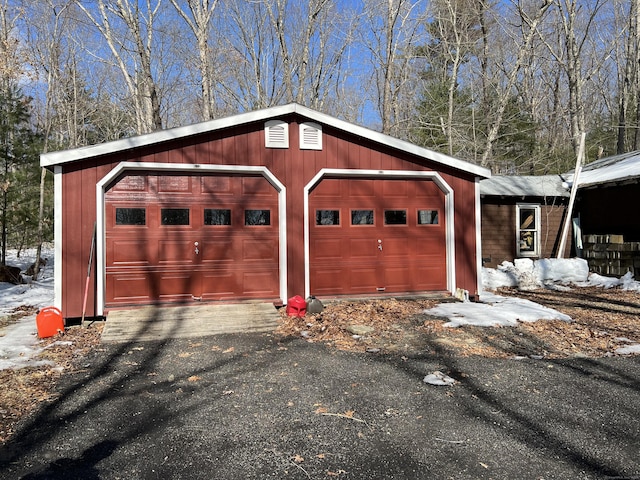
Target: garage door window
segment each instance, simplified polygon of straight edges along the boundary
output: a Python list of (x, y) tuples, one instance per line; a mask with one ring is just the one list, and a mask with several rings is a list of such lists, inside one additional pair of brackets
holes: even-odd
[(115, 212), (116, 214), (116, 225), (142, 226), (146, 224), (146, 210), (143, 208), (116, 208)]
[(351, 225), (374, 225), (374, 210), (351, 210)]
[(231, 210), (227, 209), (204, 209), (204, 224), (207, 225), (219, 226), (224, 225), (231, 225)]
[(407, 214), (406, 210), (384, 210), (384, 219), (385, 225), (407, 225)]
[(417, 215), (417, 221), (418, 225), (439, 225), (439, 216), (437, 210), (418, 210)]
[(316, 210), (316, 225), (324, 226), (331, 225), (340, 225), (340, 210)]
[(189, 209), (163, 208), (165, 209), (161, 209), (161, 224), (165, 226), (172, 226), (189, 225)]
[(245, 210), (245, 225), (250, 226), (267, 226), (271, 224), (270, 219), (270, 210)]

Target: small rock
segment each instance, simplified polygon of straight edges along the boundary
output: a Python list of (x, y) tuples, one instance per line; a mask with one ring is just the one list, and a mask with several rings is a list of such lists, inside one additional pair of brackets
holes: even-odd
[(169, 374), (168, 380), (169, 382), (173, 382), (175, 379), (175, 377), (172, 373), (170, 376)]
[(380, 351), (380, 349), (378, 348), (367, 348), (366, 351), (368, 353), (379, 353)]
[(374, 332), (375, 328), (370, 326), (364, 325), (350, 325), (346, 327), (347, 331), (355, 335), (365, 336)]
[(305, 331), (301, 331), (301, 336), (304, 338), (310, 338), (311, 335), (309, 331), (303, 330)]

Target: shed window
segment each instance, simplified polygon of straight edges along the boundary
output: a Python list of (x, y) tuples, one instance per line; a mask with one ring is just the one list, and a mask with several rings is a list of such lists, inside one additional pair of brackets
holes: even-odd
[(270, 210), (245, 210), (245, 225), (250, 226), (266, 226), (271, 224), (270, 219)]
[(373, 210), (353, 210), (351, 213), (351, 225), (374, 225), (374, 214)]
[(384, 219), (385, 225), (407, 225), (407, 214), (406, 210), (384, 210)]
[(532, 204), (516, 204), (516, 246), (517, 256), (524, 257), (536, 257), (540, 255), (540, 205)]
[(189, 225), (189, 209), (175, 208), (162, 208), (161, 211), (161, 224), (166, 226), (170, 226)]
[(438, 210), (418, 210), (417, 215), (417, 221), (418, 225), (435, 225), (439, 224), (438, 214)]
[(316, 210), (316, 225), (340, 225), (340, 210)]
[(204, 209), (204, 225), (231, 225), (231, 210), (227, 209)]
[(143, 208), (116, 208), (115, 213), (116, 221), (116, 225), (134, 225), (138, 226), (146, 224), (146, 210)]

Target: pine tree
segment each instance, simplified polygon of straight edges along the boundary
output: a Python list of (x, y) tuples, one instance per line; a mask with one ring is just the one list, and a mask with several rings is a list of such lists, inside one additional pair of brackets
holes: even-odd
[[(0, 201), (0, 240), (1, 244), (0, 265), (6, 265), (6, 252), (9, 238), (26, 232), (32, 228), (37, 228), (37, 207), (39, 170), (38, 161), (41, 141), (30, 124), (30, 100), (15, 86), (9, 86), (0, 92), (0, 189), (2, 197)], [(23, 228), (23, 232), (19, 232), (19, 228)], [(35, 209), (30, 205), (36, 205)]]

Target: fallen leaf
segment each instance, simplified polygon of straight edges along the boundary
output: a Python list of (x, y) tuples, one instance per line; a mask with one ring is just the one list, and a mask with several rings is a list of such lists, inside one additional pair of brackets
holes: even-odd
[(182, 352), (177, 355), (181, 358), (186, 358), (191, 356), (192, 354), (188, 352)]
[(190, 382), (196, 382), (202, 379), (200, 377), (196, 375), (193, 375), (187, 378), (189, 379), (186, 379)]
[(196, 348), (202, 346), (202, 343), (200, 342), (196, 343), (190, 343), (189, 346), (191, 348)]
[(316, 414), (323, 414), (328, 412), (327, 408), (325, 407), (319, 406), (315, 411)]
[(326, 457), (327, 456), (323, 453), (319, 454), (318, 455), (317, 453), (316, 458), (321, 459), (325, 459)]
[(231, 353), (235, 351), (234, 347), (231, 347), (227, 349), (222, 352), (223, 353)]
[(292, 460), (297, 463), (301, 463), (304, 462), (304, 458), (298, 454), (296, 454), (293, 458), (292, 456)]
[(328, 471), (327, 470), (327, 475), (330, 476), (338, 476), (342, 474), (346, 474), (347, 472), (344, 470), (341, 469), (336, 472)]
[(343, 415), (348, 418), (353, 418), (356, 411), (348, 410)]
[(210, 349), (213, 351), (220, 351), (222, 350), (220, 346), (215, 345)]

